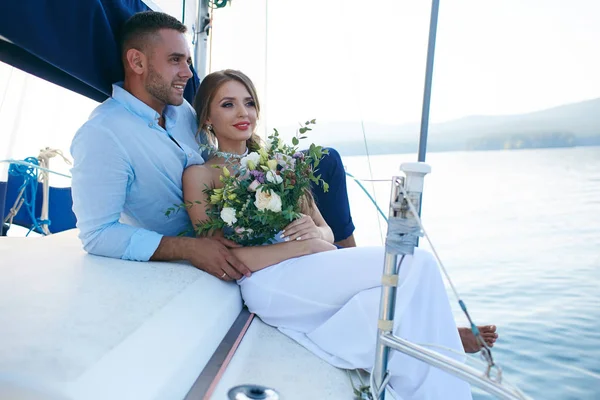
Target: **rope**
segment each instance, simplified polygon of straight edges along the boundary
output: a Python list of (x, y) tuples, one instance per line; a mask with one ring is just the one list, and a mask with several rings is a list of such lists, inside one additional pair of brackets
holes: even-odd
[(267, 104), (268, 94), (268, 87), (267, 85), (268, 77), (268, 28), (269, 17), (268, 16), (268, 0), (265, 0), (265, 36), (264, 34), (265, 42), (264, 75), (264, 82), (263, 86), (264, 88), (262, 105), (262, 117), (264, 121), (264, 140), (266, 141), (268, 137), (268, 108)]
[(53, 149), (47, 147), (44, 149), (40, 150), (40, 154), (38, 155), (38, 159), (43, 168), (37, 168), (47, 173), (52, 173), (66, 177), (71, 178), (71, 176), (52, 171), (48, 169), (50, 157), (51, 158), (58, 156), (62, 158), (64, 162), (68, 165), (72, 165), (71, 161), (65, 157), (61, 150)]
[[(370, 179), (371, 179), (371, 183), (375, 204), (377, 204), (375, 187), (374, 185), (372, 167), (366, 134), (364, 126), (364, 121), (362, 117), (362, 112), (361, 115), (361, 128), (363, 135), (363, 137), (367, 159), (368, 166)], [(381, 222), (379, 218), (377, 218), (380, 236), (380, 240), (383, 245), (383, 241), (384, 242), (382, 229)], [(384, 216), (384, 220), (388, 221), (387, 220)]]
[[(378, 400), (381, 398), (381, 394), (385, 389), (391, 377), (392, 376), (388, 373), (387, 373), (382, 383), (381, 387), (376, 390), (378, 391), (375, 390), (375, 386), (373, 373), (371, 373), (370, 376), (369, 380), (370, 386), (370, 392), (373, 400)], [(395, 399), (397, 399), (393, 393), (391, 392), (387, 392)]]
[[(376, 203), (361, 183), (351, 173), (345, 173), (349, 176), (358, 184), (371, 200), (388, 224), (388, 236), (386, 242), (386, 247), (401, 248), (407, 245), (412, 246), (411, 234), (416, 235), (421, 231), (431, 247), (433, 253), (461, 308), (469, 322), (471, 330), (481, 347), (481, 355), (487, 365), (486, 375), (489, 379), (493, 379), (491, 375), (492, 368), (497, 369), (497, 376), (496, 380), (498, 383), (502, 382), (502, 371), (495, 363), (490, 349), (483, 339), (479, 330), (469, 314), (466, 304), (461, 298), (448, 273), (419, 216), (419, 214), (405, 189), (403, 185), (399, 185), (404, 197), (411, 212), (415, 218), (415, 224), (408, 221), (396, 219), (388, 220)], [(385, 378), (380, 388), (376, 388), (372, 373), (369, 381), (370, 385), (371, 395), (373, 399), (378, 399), (382, 392), (385, 388), (389, 379), (389, 373)], [(427, 343), (421, 345), (428, 347), (437, 347), (444, 350), (455, 352), (454, 350), (446, 347)], [(509, 384), (511, 388), (515, 389), (519, 392), (515, 387)], [(399, 235), (394, 235), (395, 231)]]
[[(42, 220), (49, 220), (49, 173), (46, 171), (42, 171), (39, 181), (41, 181), (43, 186), (43, 199), (41, 213)], [(67, 165), (71, 165), (71, 162), (63, 154), (60, 150), (47, 148), (41, 150), (38, 156), (38, 160), (44, 169), (48, 169), (51, 158), (58, 156), (60, 156)], [(48, 224), (42, 226), (45, 234), (47, 235), (51, 234), (48, 228)]]
[(397, 241), (393, 236), (387, 239), (386, 245), (396, 246), (401, 246), (405, 244), (403, 239), (410, 240), (410, 235), (404, 234), (409, 231), (416, 235), (419, 227), (430, 245), (433, 253), (453, 292), (458, 302), (461, 309), (469, 321), (470, 327), (478, 342), (482, 348), (482, 355), (488, 364), (488, 377), (491, 368), (496, 366), (494, 362), (491, 350), (484, 341), (476, 325), (473, 321), (463, 300), (462, 300), (432, 242), (423, 225), (418, 213), (403, 186), (399, 185), (409, 207), (415, 218), (417, 225), (408, 224), (401, 220), (395, 220), (389, 221), (374, 199), (360, 182), (360, 181), (351, 174), (346, 171), (346, 175), (350, 177), (359, 185), (375, 206), (380, 214), (388, 224), (389, 230), (402, 232), (403, 234), (398, 236)]
[(209, 37), (209, 52), (208, 57), (209, 55), (208, 71), (209, 75), (212, 71), (212, 55), (213, 45), (214, 27), (213, 22), (214, 24), (214, 12), (212, 8), (210, 8), (209, 17), (209, 24), (208, 24), (206, 33)]
[(13, 73), (14, 67), (11, 67), (8, 77), (6, 85), (4, 89), (3, 94), (2, 101), (0, 101), (0, 112), (1, 112), (5, 99), (6, 99), (8, 90), (10, 85), (11, 79)]
[[(345, 172), (345, 174), (353, 179), (368, 197), (376, 208), (379, 213), (386, 222), (388, 222), (388, 220), (386, 216), (383, 212), (378, 205), (376, 201), (367, 190), (361, 183), (360, 181), (351, 174), (347, 172)], [(381, 225), (380, 227), (380, 235), (381, 233)]]
[[(366, 131), (364, 127), (364, 121), (362, 117), (362, 112), (361, 113), (361, 126), (366, 154), (369, 171), (370, 179), (373, 180), (373, 175), (371, 162), (370, 159), (370, 155), (367, 142)], [(379, 227), (380, 239), (383, 245), (383, 235), (382, 231), (381, 222), (379, 218), (377, 218), (378, 225)], [(376, 198), (376, 194), (374, 185), (374, 181), (371, 182), (373, 193), (374, 199), (374, 203), (377, 204)], [(388, 221), (387, 220), (384, 216), (384, 220)], [(361, 104), (359, 99), (359, 105)], [(362, 110), (362, 106), (361, 109)]]
[(20, 210), (24, 202), (24, 200), (22, 197), (25, 190), (24, 186), (19, 192), (17, 199), (7, 215), (4, 220), (4, 223), (8, 223), (9, 227), (12, 226), (13, 220)]
[(42, 167), (38, 164), (20, 160), (11, 159), (8, 159), (4, 160), (0, 160), (0, 163), (4, 163), (21, 165), (31, 167), (38, 170), (45, 171), (49, 173), (61, 176), (68, 178), (72, 178), (70, 175), (61, 173)]
[(485, 342), (482, 337), (479, 330), (473, 321), (464, 302), (460, 297), (449, 275), (430, 238), (423, 225), (415, 206), (410, 199), (403, 185), (399, 185), (400, 188), (414, 217), (430, 246), (434, 255), (452, 290), (463, 312), (467, 318), (470, 324), (471, 330), (476, 338), (477, 342), (481, 345), (481, 353), (487, 364), (487, 370), (486, 375), (490, 378), (490, 374), (491, 368), (496, 367), (499, 373), (499, 379), (501, 379), (501, 370), (496, 366), (490, 349)]
[[(37, 169), (31, 166), (27, 166), (18, 164), (10, 164), (8, 173), (12, 176), (19, 176), (23, 178), (23, 183), (19, 189), (19, 195), (16, 200), (14, 205), (11, 209), (5, 222), (10, 220), (12, 225), (12, 220), (23, 204), (26, 206), (26, 209), (32, 222), (32, 226), (25, 236), (28, 236), (34, 228), (38, 233), (45, 234), (44, 230), (40, 225), (50, 225), (50, 221), (36, 218), (34, 212), (37, 193), (38, 174)], [(37, 164), (38, 160), (33, 157), (29, 157), (24, 160), (30, 164)]]
[[(361, 128), (369, 172), (370, 181), (373, 182), (373, 174), (367, 138), (363, 115), (363, 105), (361, 93), (361, 87), (360, 82), (358, 82), (357, 89), (352, 93), (356, 95), (356, 103), (358, 106), (358, 113), (360, 118)], [(344, 23), (345, 32), (342, 32), (343, 41), (343, 45), (346, 49), (345, 54), (349, 55), (347, 64), (354, 70), (353, 76), (360, 76), (357, 66), (360, 64), (355, 61), (353, 55), (357, 54), (350, 41), (354, 32), (353, 30), (348, 30), (349, 25)], [(383, 232), (381, 224), (381, 220), (377, 218), (379, 228), (380, 240), (383, 245), (384, 242)], [(346, 3), (343, 3), (341, 10), (341, 19), (344, 20), (346, 16)], [(373, 197), (369, 196), (377, 207), (376, 194), (374, 184), (372, 183)], [(367, 193), (365, 189), (359, 184), (363, 190)], [(386, 219), (385, 214), (383, 214), (384, 221)]]
[(209, 7), (213, 9), (223, 8), (228, 5), (229, 0), (212, 0), (210, 1), (209, 2)]
[[(350, 382), (355, 399), (362, 400), (372, 400), (370, 392), (370, 387), (365, 384), (361, 376), (360, 370), (349, 370), (345, 369)], [(358, 388), (354, 383), (352, 376), (352, 372), (354, 372), (358, 378), (359, 382)]]
[[(69, 166), (71, 163), (63, 154), (60, 150), (47, 148), (41, 150), (38, 158), (29, 157), (22, 161), (18, 160), (0, 160), (0, 163), (9, 163), (9, 175), (23, 177), (23, 183), (19, 189), (19, 193), (12, 208), (3, 221), (11, 226), (15, 217), (24, 204), (32, 223), (32, 225), (26, 235), (27, 236), (33, 231), (46, 235), (52, 234), (48, 228), (51, 224), (51, 220), (48, 218), (49, 196), (49, 174), (51, 173), (70, 178), (71, 176), (53, 171), (48, 168), (50, 159), (56, 156), (60, 156)], [(43, 186), (43, 195), (42, 210), (40, 218), (35, 218), (35, 203), (37, 196), (38, 182), (41, 182)]]

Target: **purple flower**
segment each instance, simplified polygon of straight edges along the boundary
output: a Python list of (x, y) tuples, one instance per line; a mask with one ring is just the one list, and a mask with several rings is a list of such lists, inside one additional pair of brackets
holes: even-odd
[(293, 156), (293, 158), (300, 159), (304, 159), (304, 153), (300, 152), (296, 152)]
[(256, 180), (262, 184), (265, 180), (265, 175), (263, 172), (255, 170), (251, 171), (250, 170), (250, 175)]

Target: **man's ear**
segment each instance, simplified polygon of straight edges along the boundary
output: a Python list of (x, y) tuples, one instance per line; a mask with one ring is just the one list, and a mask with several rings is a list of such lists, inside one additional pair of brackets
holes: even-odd
[(147, 61), (145, 54), (140, 51), (132, 48), (127, 51), (126, 56), (126, 61), (127, 65), (134, 73), (138, 74), (142, 74), (146, 71)]

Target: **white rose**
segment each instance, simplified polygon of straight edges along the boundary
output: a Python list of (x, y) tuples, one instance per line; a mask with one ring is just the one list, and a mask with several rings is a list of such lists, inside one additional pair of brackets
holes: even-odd
[(274, 212), (281, 212), (282, 204), (280, 196), (273, 191), (269, 192), (263, 192), (261, 187), (256, 192), (255, 198), (256, 198), (254, 203), (258, 210), (264, 211), (265, 209), (270, 210)]
[(279, 175), (274, 172), (275, 171), (269, 170), (266, 174), (266, 180), (271, 183), (274, 183), (278, 184), (282, 182), (283, 182), (283, 178)]
[[(251, 152), (246, 156), (242, 158), (241, 157), (240, 163), (243, 168), (249, 169), (253, 169), (255, 166), (259, 164), (260, 156), (261, 155), (256, 152)], [(249, 162), (251, 162), (251, 167), (249, 168), (248, 165)]]
[(235, 215), (237, 211), (233, 208), (229, 207), (225, 207), (221, 210), (220, 215), (221, 219), (230, 226), (231, 226), (238, 221)]

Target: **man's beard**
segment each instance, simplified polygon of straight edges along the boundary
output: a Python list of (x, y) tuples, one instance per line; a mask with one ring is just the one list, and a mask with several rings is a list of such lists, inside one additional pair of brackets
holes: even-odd
[(170, 83), (166, 83), (164, 78), (150, 64), (148, 67), (148, 79), (145, 88), (147, 91), (149, 93), (158, 100), (167, 105), (180, 105), (181, 102), (174, 103), (170, 98), (172, 86)]

